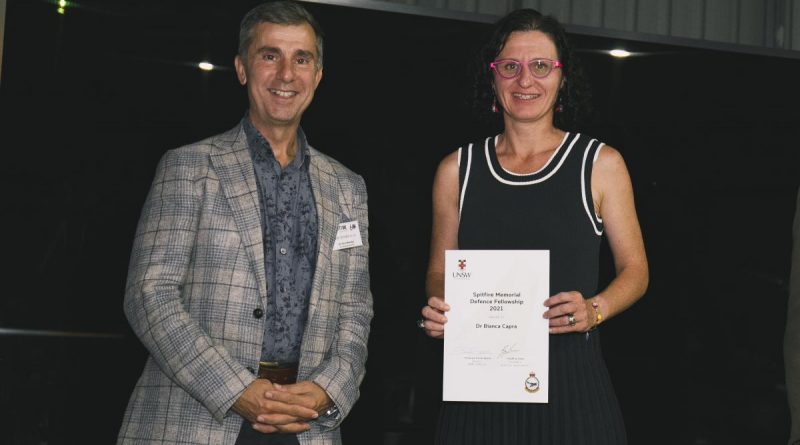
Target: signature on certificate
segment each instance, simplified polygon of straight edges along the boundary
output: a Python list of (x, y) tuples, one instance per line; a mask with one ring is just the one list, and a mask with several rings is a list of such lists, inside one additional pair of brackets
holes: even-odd
[(503, 346), (497, 356), (499, 358), (503, 357), (510, 353), (519, 352), (519, 350), (517, 347), (516, 343), (512, 344)]
[(473, 355), (477, 355), (488, 356), (492, 355), (490, 350), (480, 349), (466, 346), (462, 346), (458, 348), (458, 352), (454, 352), (454, 354)]

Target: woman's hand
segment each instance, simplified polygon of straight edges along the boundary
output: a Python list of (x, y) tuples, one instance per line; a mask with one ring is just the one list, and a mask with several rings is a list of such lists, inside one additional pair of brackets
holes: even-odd
[(434, 338), (444, 338), (444, 326), (447, 321), (447, 317), (443, 314), (451, 308), (439, 297), (432, 296), (428, 299), (428, 303), (422, 310), (423, 322), (421, 326), (427, 335)]
[(550, 308), (544, 313), (543, 317), (549, 320), (550, 334), (559, 334), (575, 332), (585, 332), (593, 328), (595, 324), (595, 318), (590, 300), (585, 300), (580, 292), (573, 291), (571, 292), (561, 292), (545, 300), (544, 305)]

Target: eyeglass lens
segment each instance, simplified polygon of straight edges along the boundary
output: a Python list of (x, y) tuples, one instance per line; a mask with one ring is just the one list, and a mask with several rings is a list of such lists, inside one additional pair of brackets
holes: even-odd
[[(505, 60), (494, 64), (496, 70), (499, 75), (505, 78), (513, 78), (520, 74), (522, 70), (522, 65), (520, 62), (512, 60)], [(554, 61), (543, 59), (536, 59), (529, 62), (529, 68), (533, 76), (539, 78), (547, 77), (552, 70), (554, 65)]]

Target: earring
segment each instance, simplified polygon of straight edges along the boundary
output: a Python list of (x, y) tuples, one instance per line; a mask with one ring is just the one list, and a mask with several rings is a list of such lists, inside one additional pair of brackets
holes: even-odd
[(494, 99), (491, 107), (491, 111), (494, 113), (498, 113), (499, 112), (499, 108), (498, 108), (496, 99)]
[(559, 94), (556, 105), (555, 110), (556, 113), (560, 113), (564, 111), (564, 104), (563, 95)]

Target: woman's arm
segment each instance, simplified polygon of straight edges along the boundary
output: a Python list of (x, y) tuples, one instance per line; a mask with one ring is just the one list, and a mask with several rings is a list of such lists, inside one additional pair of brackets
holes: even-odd
[(604, 228), (614, 260), (616, 277), (606, 288), (592, 299), (598, 305), (598, 309), (604, 319), (611, 318), (628, 308), (642, 296), (647, 288), (649, 280), (648, 265), (642, 235), (635, 208), (631, 180), (623, 159), (619, 152), (611, 147), (605, 146), (601, 150), (592, 172), (592, 192), (599, 214), (603, 220)]
[(459, 219), (458, 210), (458, 153), (457, 151), (444, 158), (439, 166), (434, 180), (433, 191), (433, 220), (429, 262), (426, 280), (426, 291), (428, 298), (428, 303), (422, 310), (426, 334), (435, 338), (442, 338), (444, 334), (444, 325), (447, 320), (444, 314), (450, 308), (444, 301), (444, 260), (445, 250), (458, 248), (457, 236)]
[[(616, 277), (605, 289), (590, 299), (586, 299), (578, 292), (563, 292), (546, 299), (545, 304), (549, 309), (543, 315), (550, 320), (550, 332), (554, 334), (588, 331), (601, 322), (618, 314), (630, 306), (642, 296), (648, 285), (649, 275), (643, 240), (635, 209), (631, 181), (623, 159), (619, 152), (610, 146), (604, 146), (601, 150), (592, 170), (592, 193), (597, 213), (602, 218), (605, 231), (615, 263)], [(570, 313), (576, 322), (570, 326), (568, 321)]]

